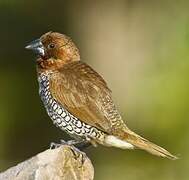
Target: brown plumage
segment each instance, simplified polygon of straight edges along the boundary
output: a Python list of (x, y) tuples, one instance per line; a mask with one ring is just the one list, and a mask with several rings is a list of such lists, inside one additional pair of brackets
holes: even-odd
[[(152, 143), (136, 134), (126, 126), (115, 106), (112, 99), (111, 92), (103, 78), (89, 66), (81, 61), (80, 60), (79, 50), (77, 48), (70, 38), (62, 34), (54, 32), (50, 32), (43, 35), (39, 40), (32, 43), (28, 46), (26, 48), (35, 50), (39, 56), (37, 60), (37, 69), (40, 88), (40, 94), (49, 115), (55, 124), (76, 138), (81, 138), (92, 143), (99, 143), (106, 146), (113, 146), (125, 149), (131, 149), (136, 147), (147, 151), (155, 155), (156, 155), (173, 159), (177, 158), (166, 150)], [(72, 121), (79, 124), (77, 129)], [(67, 116), (62, 114), (64, 111)], [(45, 82), (48, 85), (44, 85)], [(86, 129), (87, 126), (90, 129)]]

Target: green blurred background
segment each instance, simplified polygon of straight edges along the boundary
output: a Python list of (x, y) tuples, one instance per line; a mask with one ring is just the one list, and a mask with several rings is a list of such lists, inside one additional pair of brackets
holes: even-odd
[(93, 1), (81, 0), (55, 0), (51, 1), (39, 0), (26, 1), (22, 0), (0, 0), (0, 76), (0, 172), (48, 148), (51, 141), (57, 141), (61, 138), (69, 138), (65, 134), (54, 126), (47, 115), (38, 95), (38, 86), (36, 75), (34, 55), (23, 48), (26, 44), (49, 30), (61, 32), (71, 36), (80, 49), (82, 60), (88, 63), (106, 79), (113, 92), (113, 96), (117, 105), (129, 127), (150, 140), (166, 148), (175, 154), (180, 156), (180, 160), (172, 161), (156, 157), (139, 150), (131, 151), (102, 147), (90, 148), (86, 151), (95, 166), (95, 180), (102, 180), (136, 180), (141, 179), (146, 180), (150, 179), (157, 180), (189, 180), (189, 155), (188, 151), (189, 145), (189, 85), (188, 81), (189, 75), (189, 1), (185, 0), (156, 0), (97, 0)]

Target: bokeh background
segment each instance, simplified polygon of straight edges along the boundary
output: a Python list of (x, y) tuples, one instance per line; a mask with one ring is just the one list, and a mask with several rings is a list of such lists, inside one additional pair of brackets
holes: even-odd
[(155, 157), (139, 150), (129, 151), (106, 147), (90, 148), (86, 151), (95, 166), (95, 180), (126, 180), (150, 179), (157, 180), (189, 180), (189, 79), (189, 1), (185, 0), (178, 1), (174, 0), (101, 0), (90, 1), (86, 0), (55, 0), (51, 1), (41, 0), (26, 1), (22, 0), (0, 0), (0, 129), (0, 172), (48, 148), (51, 141), (57, 141), (61, 138), (68, 139), (67, 135), (55, 127), (47, 115), (38, 95), (38, 86), (35, 67), (35, 56), (30, 52), (26, 51), (24, 47), (27, 43), (48, 31), (58, 31), (71, 36), (80, 49), (82, 60), (88, 63), (106, 79), (113, 92), (113, 96), (117, 105), (129, 127), (150, 140), (166, 148), (181, 158), (176, 161), (172, 161)]

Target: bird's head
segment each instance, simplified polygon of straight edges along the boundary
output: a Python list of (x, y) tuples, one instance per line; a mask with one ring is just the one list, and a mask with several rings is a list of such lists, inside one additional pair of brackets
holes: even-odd
[(75, 61), (79, 61), (80, 59), (79, 51), (75, 44), (72, 41), (68, 36), (55, 32), (48, 32), (40, 37), (39, 39), (33, 41), (26, 46), (26, 49), (29, 49), (34, 51), (39, 57), (42, 61), (51, 61), (52, 63), (58, 61), (58, 62), (62, 61), (63, 63)]

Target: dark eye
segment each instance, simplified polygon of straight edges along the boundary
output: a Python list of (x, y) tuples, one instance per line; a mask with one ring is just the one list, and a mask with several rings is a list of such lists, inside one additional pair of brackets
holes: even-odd
[(55, 46), (56, 45), (52, 43), (48, 45), (48, 47), (49, 49), (53, 49)]

